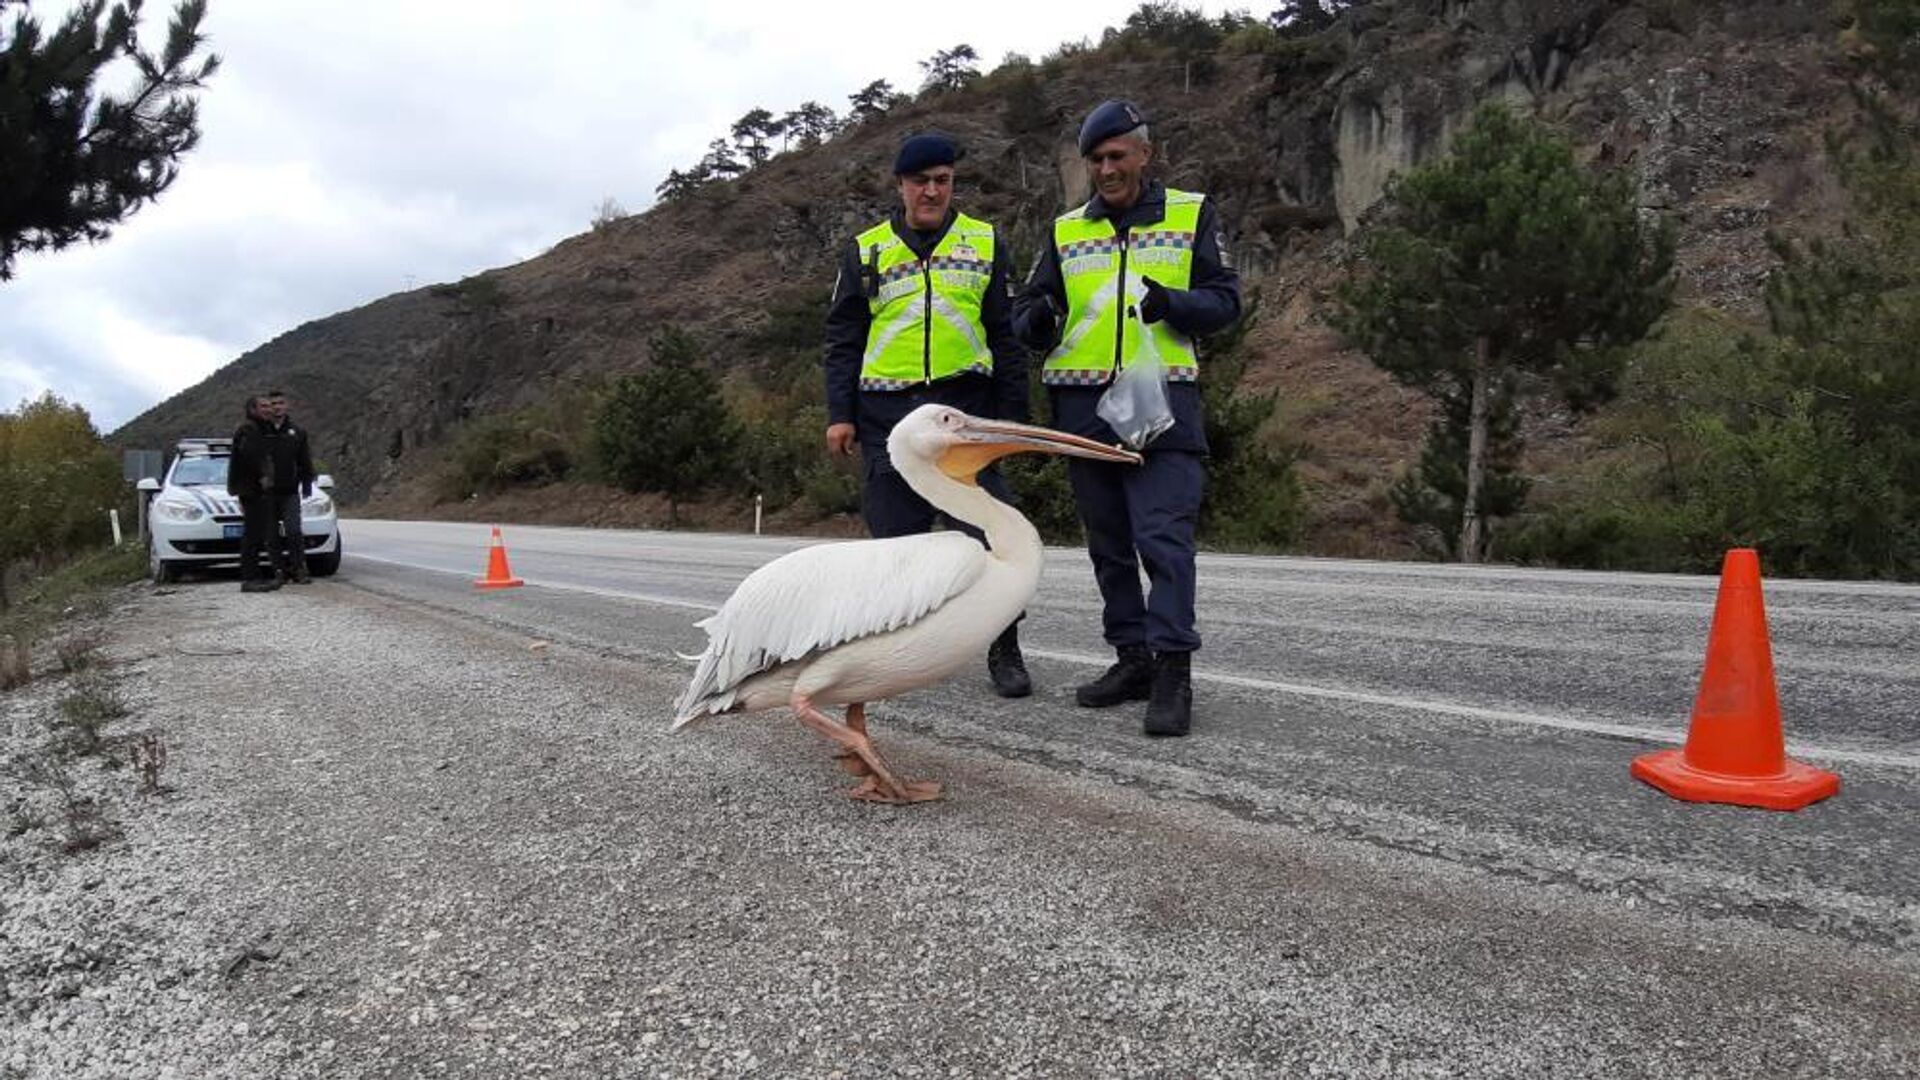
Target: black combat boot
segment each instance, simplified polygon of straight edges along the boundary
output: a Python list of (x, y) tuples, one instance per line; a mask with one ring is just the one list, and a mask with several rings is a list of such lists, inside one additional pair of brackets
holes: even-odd
[(988, 670), (995, 694), (1005, 698), (1019, 698), (1029, 696), (1033, 686), (1018, 643), (1017, 621), (1008, 626), (990, 646), (987, 656)]
[(1076, 701), (1081, 707), (1106, 708), (1126, 702), (1148, 699), (1152, 685), (1153, 671), (1151, 655), (1144, 646), (1122, 646), (1117, 649), (1117, 661), (1097, 679), (1076, 689)]
[(1174, 737), (1185, 736), (1190, 732), (1192, 694), (1190, 676), (1190, 652), (1162, 653), (1154, 656), (1151, 693), (1143, 729), (1148, 736)]

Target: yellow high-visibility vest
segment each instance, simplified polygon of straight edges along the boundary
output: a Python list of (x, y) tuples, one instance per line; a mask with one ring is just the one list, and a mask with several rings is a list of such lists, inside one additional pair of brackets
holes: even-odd
[[(1164, 220), (1130, 229), (1124, 245), (1109, 218), (1088, 218), (1086, 205), (1055, 219), (1053, 237), (1068, 307), (1060, 344), (1045, 358), (1041, 377), (1046, 385), (1102, 385), (1137, 356), (1142, 348), (1142, 324), (1131, 315), (1146, 293), (1140, 278), (1148, 276), (1169, 289), (1190, 288), (1197, 223), (1205, 195), (1167, 189)], [(1145, 326), (1172, 382), (1197, 380), (1197, 358), (1193, 341), (1164, 320)]]
[(890, 222), (882, 222), (856, 237), (862, 265), (878, 287), (869, 294), (871, 320), (859, 384), (862, 390), (897, 390), (967, 372), (992, 373), (993, 360), (980, 314), (990, 279), (994, 256), (995, 232), (991, 225), (960, 213), (924, 261), (895, 233)]

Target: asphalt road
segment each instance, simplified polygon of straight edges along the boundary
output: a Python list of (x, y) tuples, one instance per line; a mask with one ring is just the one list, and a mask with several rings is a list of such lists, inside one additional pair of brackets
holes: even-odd
[[(1093, 793), (1107, 814), (1157, 814), (1133, 871), (1168, 882), (1167, 920), (1218, 899), (1203, 934), (1244, 933), (1264, 951), (1298, 929), (1310, 896), (1324, 933), (1354, 935), (1374, 952), (1380, 1008), (1418, 1011), (1446, 980), (1516, 979), (1497, 1007), (1661, 1042), (1631, 1069), (1616, 1058), (1587, 1060), (1568, 1075), (1640, 1074), (1671, 1065), (1702, 1075), (1911, 1075), (1920, 1054), (1920, 588), (1769, 580), (1765, 590), (1791, 754), (1843, 776), (1840, 796), (1793, 814), (1676, 802), (1628, 776), (1633, 756), (1683, 739), (1717, 586), (1710, 578), (1218, 556), (1202, 558), (1195, 736), (1169, 742), (1142, 738), (1137, 706), (1097, 712), (1074, 707), (1071, 688), (1109, 662), (1083, 552), (1055, 550), (1022, 632), (1038, 693), (1019, 703), (993, 699), (980, 670), (873, 710), (875, 740), (904, 750), (912, 777), (948, 781), (946, 803), (879, 813), (920, 816), (929, 858), (941, 858), (937, 816), (976, 799), (1032, 799), (1030, 806), (995, 806), (996, 820), (1030, 820), (1034, 836), (954, 833), (968, 860), (1016, 866), (1043, 843), (1070, 877), (1079, 843), (1090, 860), (1124, 859), (1095, 809), (1063, 815), (1060, 792)], [(339, 582), (376, 598), (602, 655), (654, 690), (622, 702), (633, 732), (660, 730), (703, 634), (693, 626), (749, 572), (802, 540), (508, 526), (507, 550), (527, 588), (483, 593), (470, 584), (486, 562), (485, 526), (355, 520), (344, 524), (346, 560)], [(751, 742), (765, 783), (791, 790), (845, 786), (787, 716), (726, 717), (674, 737), (700, 744), (786, 724), (793, 736)], [(1439, 1055), (1441, 1071), (1500, 1061), (1486, 1072), (1525, 1073), (1554, 1058), (1549, 1046), (1510, 1058)], [(1297, 853), (1309, 849), (1367, 861), (1375, 870), (1355, 877)], [(1369, 928), (1333, 929), (1343, 905)], [(1246, 865), (1251, 847), (1286, 864)], [(863, 858), (861, 838), (847, 835), (848, 857)]]
[[(1632, 757), (1685, 739), (1718, 581), (1704, 576), (1590, 573), (1243, 556), (1203, 556), (1198, 606), (1205, 647), (1195, 660), (1197, 736), (1178, 743), (1142, 739), (1135, 705), (1098, 713), (1075, 707), (1070, 691), (1112, 659), (1100, 637), (1098, 598), (1082, 551), (1054, 549), (1022, 637), (1038, 688), (1035, 698), (975, 712), (987, 693), (983, 672), (874, 713), (882, 730), (901, 727), (968, 752), (995, 754), (1210, 802), (1246, 820), (1283, 822), (1535, 880), (1562, 880), (1712, 912), (1735, 909), (1776, 924), (1911, 946), (1920, 927), (1920, 587), (1771, 580), (1764, 587), (1790, 755), (1842, 775), (1841, 797), (1793, 815), (1676, 803), (1628, 777)], [(370, 587), (477, 612), (534, 633), (660, 660), (702, 649), (704, 635), (690, 624), (716, 608), (752, 569), (806, 542), (787, 538), (524, 527), (505, 530), (513, 570), (529, 590), (477, 597), (469, 582), (484, 566), (488, 529), (466, 524), (358, 520), (346, 524), (354, 577)]]

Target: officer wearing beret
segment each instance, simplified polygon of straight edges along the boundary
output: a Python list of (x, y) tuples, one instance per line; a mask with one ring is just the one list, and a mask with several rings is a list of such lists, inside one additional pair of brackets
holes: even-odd
[[(1118, 659), (1103, 675), (1075, 691), (1078, 704), (1096, 709), (1148, 699), (1144, 728), (1150, 736), (1185, 736), (1191, 725), (1190, 655), (1201, 643), (1195, 628), (1195, 530), (1204, 487), (1206, 446), (1195, 339), (1230, 326), (1240, 315), (1239, 280), (1227, 261), (1214, 206), (1203, 194), (1172, 190), (1145, 175), (1154, 153), (1144, 114), (1130, 101), (1105, 101), (1088, 115), (1077, 140), (1096, 190), (1091, 200), (1059, 217), (1016, 306), (1015, 325), (1022, 342), (1046, 354), (1042, 371), (1056, 427), (1105, 442), (1118, 441), (1095, 407), (1119, 370), (1141, 354), (1144, 334), (1169, 370), (1168, 397), (1176, 423), (1148, 444), (1140, 467), (1069, 459), (1069, 475), (1103, 602), (1104, 632)], [(1150, 587), (1144, 596), (1139, 577), (1143, 563)]]
[[(1025, 421), (1028, 413), (1027, 358), (1011, 327), (1012, 276), (1007, 253), (992, 225), (957, 212), (951, 205), (961, 148), (946, 134), (930, 133), (911, 136), (900, 145), (893, 168), (902, 205), (843, 245), (826, 325), (827, 448), (830, 454), (850, 455), (857, 444), (863, 461), (862, 511), (871, 536), (882, 538), (930, 532), (939, 513), (905, 483), (889, 461), (886, 441), (895, 424), (923, 403), (942, 403), (976, 416)], [(1017, 620), (989, 647), (988, 670), (995, 692), (1007, 698), (1030, 695), (1032, 685), (1017, 642)], [(980, 486), (1006, 503), (1014, 500), (996, 467), (979, 473)], [(981, 531), (962, 522), (948, 522), (981, 540)]]

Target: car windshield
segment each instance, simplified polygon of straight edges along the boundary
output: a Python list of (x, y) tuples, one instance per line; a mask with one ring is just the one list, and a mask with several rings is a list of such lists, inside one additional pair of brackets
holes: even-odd
[(228, 458), (224, 457), (186, 457), (177, 461), (170, 478), (170, 484), (177, 486), (186, 486), (215, 484), (224, 485), (227, 479)]

